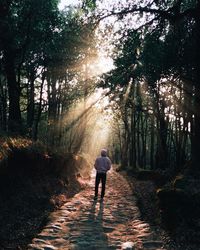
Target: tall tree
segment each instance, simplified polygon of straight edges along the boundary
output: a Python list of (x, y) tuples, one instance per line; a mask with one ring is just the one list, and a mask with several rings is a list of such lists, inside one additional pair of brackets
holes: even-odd
[(30, 50), (30, 45), (34, 42), (41, 45), (40, 40), (44, 44), (53, 32), (55, 25), (55, 10), (57, 10), (57, 0), (48, 1), (48, 5), (45, 1), (21, 1), (1, 1), (0, 6), (1, 9), (0, 18), (1, 23), (0, 28), (0, 45), (3, 56), (3, 64), (7, 80), (9, 104), (8, 129), (10, 132), (17, 133), (22, 133), (22, 125), (20, 105), (20, 96), (21, 92), (20, 79), (22, 67), (26, 57)]

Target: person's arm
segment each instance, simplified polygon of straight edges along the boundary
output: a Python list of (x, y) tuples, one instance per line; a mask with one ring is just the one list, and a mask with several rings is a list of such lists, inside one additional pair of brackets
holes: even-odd
[(94, 165), (94, 167), (97, 171), (97, 165), (98, 167), (97, 163), (97, 159), (96, 158)]
[(107, 170), (110, 170), (111, 169), (111, 165), (112, 165), (111, 161), (108, 157), (108, 161)]

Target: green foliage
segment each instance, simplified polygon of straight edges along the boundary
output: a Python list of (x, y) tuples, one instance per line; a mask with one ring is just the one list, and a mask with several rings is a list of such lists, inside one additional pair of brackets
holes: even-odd
[(83, 3), (83, 8), (87, 10), (91, 11), (95, 10), (96, 6), (96, 0), (84, 0)]
[[(11, 88), (16, 91), (16, 95), (20, 101), (20, 110), (17, 111), (22, 115), (23, 127), (29, 130), (24, 134), (31, 134), (34, 129), (37, 135), (36, 128), (42, 117), (47, 120), (42, 123), (47, 125), (53, 113), (55, 117), (60, 110), (55, 107), (59, 105), (63, 107), (61, 112), (66, 112), (74, 102), (85, 95), (85, 73), (83, 67), (87, 62), (87, 59), (91, 61), (96, 59), (96, 44), (94, 40), (95, 31), (93, 20), (87, 21), (82, 10), (71, 7), (61, 12), (57, 9), (58, 1), (54, 0), (48, 1), (30, 0), (26, 1), (22, 0), (16, 0), (9, 4), (0, 3), (0, 7), (5, 7), (6, 11), (1, 13), (0, 18), (2, 21), (0, 27), (0, 33), (4, 34), (0, 39), (0, 47), (2, 51), (0, 74), (2, 72), (4, 77), (4, 70), (6, 65), (10, 65), (10, 69), (13, 73), (13, 77), (16, 81)], [(12, 55), (13, 64), (9, 63), (10, 59), (5, 60), (5, 54)], [(48, 110), (43, 116), (42, 111), (43, 105), (48, 105)], [(1, 104), (2, 108), (7, 102), (7, 97), (10, 103), (10, 93)], [(86, 2), (87, 8), (92, 8), (92, 2)], [(44, 87), (44, 79), (48, 84)], [(47, 96), (44, 100), (42, 93)], [(1, 89), (4, 89), (3, 85), (0, 83)], [(10, 114), (4, 116), (9, 118)], [(5, 120), (4, 128), (7, 126)]]
[[(119, 123), (119, 129), (122, 143), (121, 148), (128, 148), (125, 152), (127, 159), (136, 159), (134, 164), (140, 164), (140, 159), (138, 160), (140, 153), (151, 152), (151, 163), (153, 168), (165, 168), (168, 164), (175, 164), (174, 168), (182, 167), (187, 157), (191, 157), (190, 151), (191, 147), (190, 140), (192, 135), (190, 129), (187, 129), (188, 134), (184, 130), (184, 126), (187, 127), (191, 125), (189, 121), (195, 112), (193, 108), (194, 99), (192, 91), (192, 84), (199, 86), (199, 77), (197, 77), (198, 67), (197, 51), (199, 47), (197, 35), (199, 30), (197, 16), (194, 14), (199, 11), (197, 1), (154, 1), (154, 6), (148, 3), (143, 9), (144, 3), (142, 0), (137, 7), (130, 4), (128, 12), (137, 15), (136, 9), (143, 13), (144, 24), (137, 28), (124, 25), (124, 29), (118, 31), (117, 37), (122, 37), (114, 43), (115, 49), (114, 59), (115, 69), (108, 73), (104, 78), (103, 86), (110, 89), (110, 93), (111, 99), (121, 116), (121, 123)], [(120, 17), (125, 15), (127, 9), (122, 7)], [(170, 133), (175, 139), (175, 146), (171, 144)], [(181, 139), (185, 137), (185, 144), (183, 145)], [(142, 18), (138, 14), (138, 21)], [(153, 131), (158, 134), (153, 136)], [(174, 163), (172, 159), (177, 159)], [(184, 125), (180, 121), (184, 121)], [(175, 124), (171, 123), (173, 120)], [(169, 163), (167, 159), (169, 157)]]

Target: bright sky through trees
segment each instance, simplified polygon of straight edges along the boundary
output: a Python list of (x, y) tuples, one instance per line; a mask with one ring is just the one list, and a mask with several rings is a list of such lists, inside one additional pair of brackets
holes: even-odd
[(61, 8), (61, 10), (64, 9), (65, 6), (72, 5), (76, 5), (81, 2), (78, 0), (61, 0), (58, 6), (60, 10)]

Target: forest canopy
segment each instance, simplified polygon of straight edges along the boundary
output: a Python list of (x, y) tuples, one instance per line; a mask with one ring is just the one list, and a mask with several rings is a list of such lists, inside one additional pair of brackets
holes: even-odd
[[(0, 5), (0, 135), (19, 135), (28, 137), (34, 140), (41, 140), (55, 148), (63, 148), (71, 152), (87, 152), (90, 148), (91, 142), (88, 138), (98, 141), (98, 136), (92, 132), (98, 128), (98, 135), (106, 134), (109, 139), (109, 147), (114, 161), (132, 169), (136, 168), (157, 169), (179, 172), (182, 167), (190, 162), (193, 169), (197, 172), (200, 159), (200, 50), (199, 46), (200, 42), (200, 0), (168, 0), (162, 1), (156, 0), (120, 1), (81, 1), (76, 5), (68, 5), (63, 10), (58, 9), (59, 1), (53, 0), (48, 1), (40, 0), (2, 0)], [(104, 114), (104, 122), (97, 119)], [(108, 122), (110, 129), (108, 133)]]

